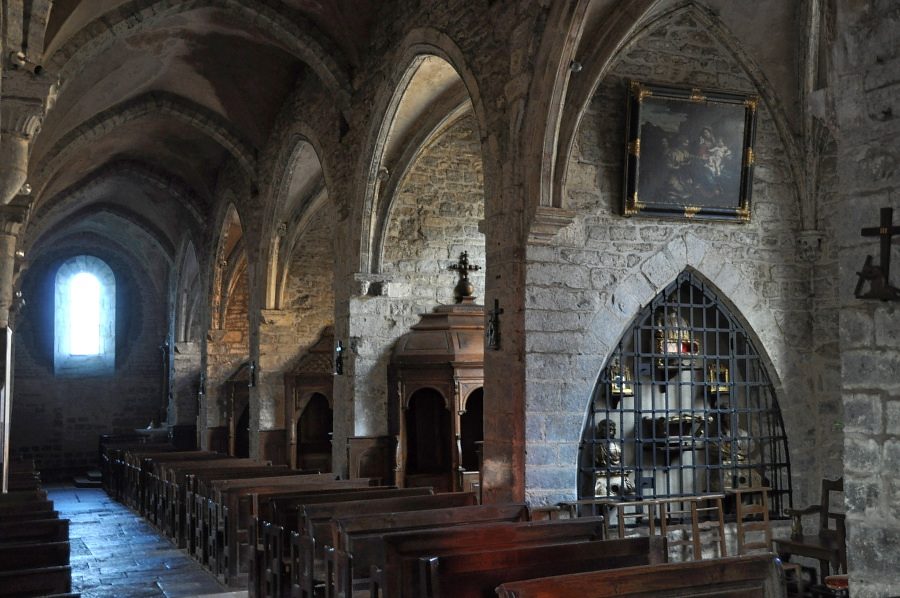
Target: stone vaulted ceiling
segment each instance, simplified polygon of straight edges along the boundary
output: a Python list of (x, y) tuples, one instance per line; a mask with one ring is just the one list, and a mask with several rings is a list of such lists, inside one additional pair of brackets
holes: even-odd
[[(278, 2), (235, 0), (181, 3), (140, 0), (55, 0), (47, 18), (41, 61), (50, 77), (60, 77), (58, 94), (32, 147), (28, 178), (34, 190), (34, 210), (25, 245), (55, 237), (77, 217), (96, 220), (94, 229), (125, 219), (146, 231), (169, 258), (186, 233), (196, 238), (211, 219), (216, 182), (223, 173), (236, 170), (253, 183), (259, 154), (265, 146), (284, 101), (296, 86), (315, 79), (326, 88), (341, 87), (367, 42), (369, 22), (377, 3), (359, 0), (285, 0)], [(99, 217), (113, 212), (118, 218)], [(39, 56), (31, 47), (29, 57)]]

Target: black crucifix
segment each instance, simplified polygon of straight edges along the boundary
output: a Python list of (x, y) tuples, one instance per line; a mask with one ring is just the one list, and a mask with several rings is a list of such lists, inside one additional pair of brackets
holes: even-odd
[(488, 314), (489, 316), (486, 331), (486, 343), (489, 349), (494, 350), (500, 350), (500, 323), (499, 316), (504, 313), (503, 309), (499, 307), (499, 300), (495, 299), (493, 309)]
[[(888, 207), (880, 209), (880, 227), (868, 227), (862, 229), (861, 234), (865, 237), (871, 237), (876, 236), (880, 238), (880, 266), (872, 266), (873, 257), (868, 255), (861, 272), (857, 272), (859, 279), (854, 293), (857, 298), (900, 301), (900, 289), (890, 285), (890, 261), (892, 236), (900, 234), (900, 226), (893, 226), (892, 221), (893, 208)], [(863, 285), (868, 280), (870, 284), (869, 290), (866, 294), (861, 293)]]
[(455, 303), (470, 302), (474, 301), (474, 285), (469, 281), (468, 277), (469, 271), (477, 271), (481, 269), (479, 265), (470, 264), (468, 258), (468, 253), (465, 251), (460, 254), (458, 262), (449, 266), (449, 269), (459, 273), (459, 280), (454, 290)]

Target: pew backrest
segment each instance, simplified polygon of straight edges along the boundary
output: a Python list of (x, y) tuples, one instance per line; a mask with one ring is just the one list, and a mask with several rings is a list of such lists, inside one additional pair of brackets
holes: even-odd
[(717, 559), (603, 570), (502, 583), (496, 590), (497, 598), (542, 598), (548, 596), (578, 596), (582, 598), (609, 598), (614, 597), (635, 598), (703, 595), (707, 597), (783, 598), (784, 590), (779, 578), (778, 566), (772, 554), (760, 554)]
[(666, 556), (665, 539), (657, 536), (551, 544), (449, 554), (442, 556), (423, 557), (419, 559), (419, 598), (472, 598), (488, 595), (503, 582), (603, 569), (662, 564)]

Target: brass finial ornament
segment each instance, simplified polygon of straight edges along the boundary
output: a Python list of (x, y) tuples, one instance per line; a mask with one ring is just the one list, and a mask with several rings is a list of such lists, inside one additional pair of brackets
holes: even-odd
[(469, 272), (481, 270), (480, 266), (474, 264), (470, 264), (467, 250), (460, 254), (458, 262), (449, 266), (450, 270), (457, 271), (459, 275), (459, 280), (454, 289), (454, 297), (456, 303), (470, 302), (474, 301), (474, 286), (469, 280), (468, 276)]

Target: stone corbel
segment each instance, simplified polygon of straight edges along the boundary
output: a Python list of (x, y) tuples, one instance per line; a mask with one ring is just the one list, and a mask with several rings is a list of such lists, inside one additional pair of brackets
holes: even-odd
[(821, 248), (823, 236), (821, 232), (817, 230), (804, 230), (799, 233), (797, 242), (798, 244), (798, 254), (802, 260), (808, 263), (812, 263), (816, 262), (821, 252)]
[(547, 245), (551, 243), (554, 238), (559, 232), (573, 223), (575, 216), (575, 212), (567, 209), (545, 206), (539, 206), (532, 221), (528, 240), (529, 244), (536, 245)]
[(53, 104), (57, 87), (56, 82), (50, 77), (37, 75), (22, 68), (3, 71), (3, 97), (0, 103), (0, 180), (0, 204), (7, 204), (18, 194), (23, 191), (27, 181), (28, 160), (30, 143), (40, 130), (45, 112)]
[(22, 226), (25, 222), (31, 209), (31, 199), (23, 195), (18, 195), (10, 202), (5, 205), (0, 205), (0, 234), (7, 235), (17, 236)]

